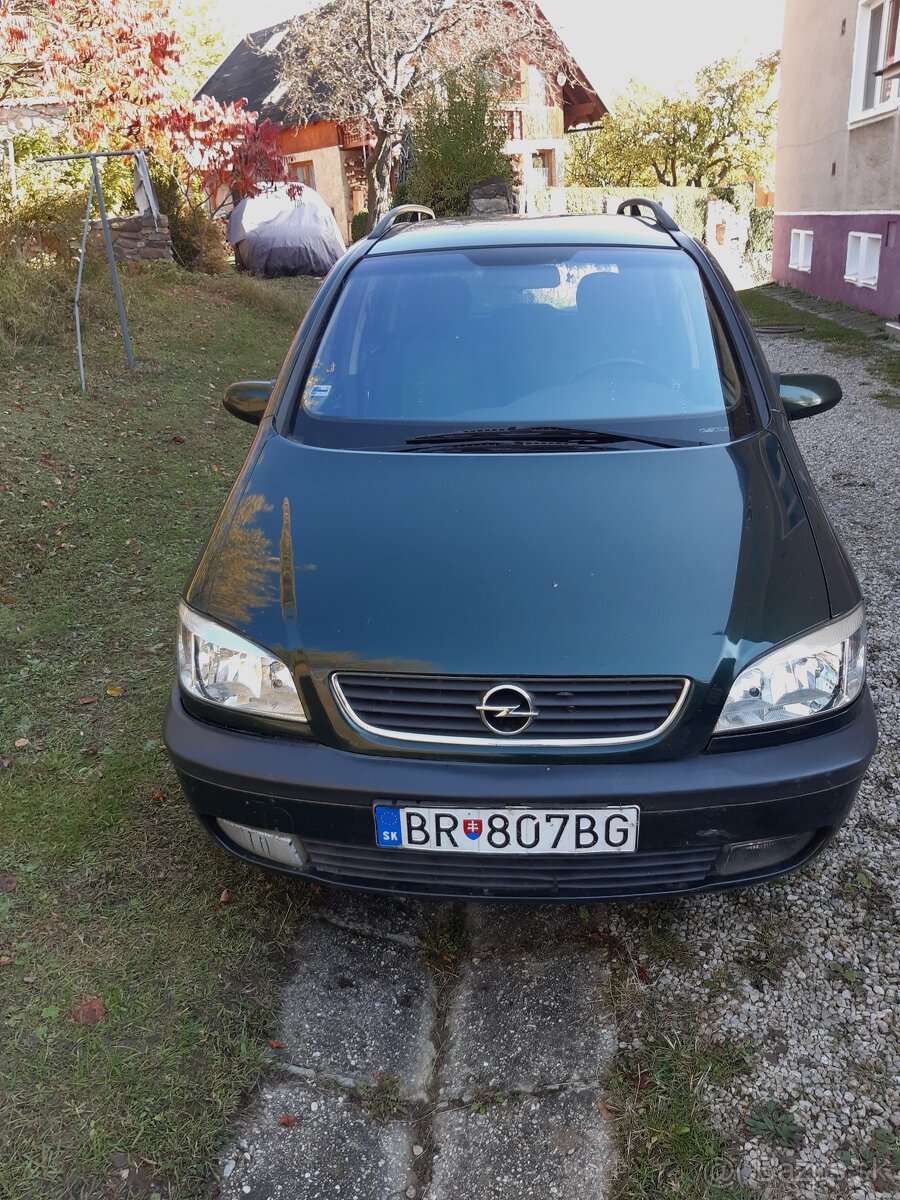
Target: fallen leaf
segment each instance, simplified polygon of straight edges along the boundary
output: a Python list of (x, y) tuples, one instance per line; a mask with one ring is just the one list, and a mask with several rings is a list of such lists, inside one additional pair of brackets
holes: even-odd
[(76, 1024), (90, 1027), (95, 1025), (108, 1014), (105, 1003), (101, 997), (92, 997), (75, 1006), (71, 1011), (71, 1015)]
[(166, 798), (167, 794), (164, 790), (158, 789), (152, 793), (152, 797), (151, 798), (155, 801), (160, 801)]
[(94, 743), (85, 747), (81, 750), (81, 754), (86, 756), (90, 756), (92, 757), (98, 755), (98, 748)]
[(285, 1043), (272, 1038), (267, 1039), (267, 1044), (273, 1049), (281, 1049), (285, 1048)]
[(0, 874), (0, 894), (3, 894), (15, 892), (17, 888), (17, 881), (12, 875), (6, 874)]
[(4, 756), (0, 758), (0, 768), (9, 768), (12, 764), (12, 760), (8, 757)]
[(112, 686), (107, 686), (105, 690), (107, 695), (113, 697), (121, 697), (124, 693), (124, 688), (117, 685), (110, 685)]
[(26, 984), (31, 984), (35, 982), (35, 977), (33, 974), (29, 974), (23, 977), (23, 982), (28, 983)]
[(227, 888), (222, 891), (220, 895), (219, 900), (220, 903), (226, 903), (229, 901), (230, 897), (228, 889)]
[(7, 606), (14, 604), (14, 597), (8, 594), (3, 594), (0, 598), (0, 602)]
[(14, 745), (16, 749), (21, 749), (26, 747), (31, 743), (27, 737), (21, 737), (15, 740)]
[(291, 1127), (295, 1124), (296, 1120), (295, 1116), (289, 1113), (283, 1113), (279, 1119), (278, 1125), (285, 1127)]
[(13, 960), (10, 956), (4, 955), (0, 955), (0, 966), (8, 966), (12, 964)]
[(613, 1114), (609, 1106), (600, 1098), (597, 1102), (597, 1109), (604, 1121), (611, 1121)]
[(185, 439), (182, 435), (176, 435), (172, 437), (171, 441), (175, 444), (180, 445), (185, 443)]
[(92, 704), (96, 702), (98, 698), (96, 695), (87, 695), (80, 698), (79, 699), (78, 703), (82, 705), (87, 705)]
[(644, 984), (650, 983), (650, 975), (642, 965), (637, 965), (636, 972), (639, 980)]

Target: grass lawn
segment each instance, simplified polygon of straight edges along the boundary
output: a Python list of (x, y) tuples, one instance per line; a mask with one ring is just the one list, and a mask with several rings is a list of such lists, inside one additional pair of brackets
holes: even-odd
[[(88, 395), (79, 392), (67, 300), (72, 279), (51, 274), (23, 279), (19, 269), (0, 263), (0, 362), (5, 384), (0, 406), (0, 981), (0, 1200), (190, 1200), (209, 1195), (211, 1168), (228, 1119), (264, 1067), (282, 959), (306, 907), (307, 888), (248, 869), (217, 850), (188, 813), (159, 741), (162, 713), (173, 670), (176, 597), (242, 461), (253, 432), (221, 409), (221, 390), (232, 378), (273, 376), (314, 290), (309, 281), (258, 282), (240, 276), (195, 277), (164, 266), (122, 274), (139, 372), (125, 371), (108, 280), (99, 272), (89, 279), (84, 303)], [(807, 335), (867, 355), (874, 348), (862, 335), (787, 306), (761, 289), (741, 296), (757, 323), (807, 325)], [(659, 1108), (679, 1136), (704, 1122), (690, 1088), (661, 1093)], [(898, 370), (900, 356), (873, 352), (879, 373)]]
[[(885, 407), (900, 407), (900, 352), (892, 348), (887, 339), (871, 339), (861, 332), (792, 305), (772, 294), (767, 286), (740, 291), (739, 297), (752, 322), (757, 326), (804, 326), (802, 332), (792, 335), (847, 354), (868, 357), (868, 372), (879, 379), (884, 386), (875, 396)], [(803, 298), (801, 293), (797, 293), (799, 300)]]
[(63, 281), (42, 290), (38, 274), (26, 283), (19, 308), (10, 307), (11, 268), (0, 284), (0, 361), (5, 377), (0, 413), (0, 1008), (0, 1198), (28, 1200), (121, 1196), (183, 1200), (208, 1194), (210, 1167), (228, 1118), (263, 1067), (283, 951), (304, 912), (305, 888), (246, 869), (217, 850), (188, 813), (160, 743), (162, 711), (172, 675), (175, 599), (238, 470), (253, 433), (221, 409), (222, 386), (239, 377), (273, 377), (315, 289), (311, 281), (260, 282), (234, 275), (205, 279), (161, 265), (122, 275), (139, 373), (126, 372), (107, 278), (90, 278), (85, 304), (88, 395), (80, 394)]
[(774, 295), (767, 285), (738, 292), (739, 297), (752, 322), (758, 326), (804, 326), (803, 331), (792, 335), (804, 340), (810, 340), (820, 343), (835, 343), (840, 348), (860, 349), (869, 344), (869, 340), (862, 332), (852, 329), (808, 311), (797, 308)]

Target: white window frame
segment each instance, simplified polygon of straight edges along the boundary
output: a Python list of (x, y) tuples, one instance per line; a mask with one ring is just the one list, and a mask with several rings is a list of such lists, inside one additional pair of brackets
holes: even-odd
[[(890, 22), (891, 0), (858, 0), (858, 9), (852, 71), (848, 124), (852, 126), (879, 119), (896, 111), (900, 104), (900, 80), (895, 78), (891, 84), (891, 94), (887, 100), (878, 100), (869, 108), (865, 108), (865, 94), (868, 77), (869, 41), (870, 28), (874, 10), (883, 8), (880, 41), (876, 59), (880, 69), (885, 66), (889, 51), (887, 44)], [(881, 92), (883, 81), (880, 77), (876, 82), (876, 96)], [(900, 29), (898, 29), (896, 49), (900, 49)]]
[(877, 290), (879, 274), (882, 235), (865, 232), (852, 231), (848, 234), (847, 253), (844, 280), (857, 286)]
[(791, 229), (791, 236), (789, 260), (789, 268), (807, 273), (811, 273), (814, 232), (810, 230), (798, 229)]

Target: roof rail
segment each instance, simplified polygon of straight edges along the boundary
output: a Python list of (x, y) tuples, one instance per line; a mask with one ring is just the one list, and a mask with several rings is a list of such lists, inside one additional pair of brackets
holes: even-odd
[(425, 206), (416, 204), (404, 204), (391, 209), (373, 228), (367, 236), (369, 240), (378, 240), (385, 234), (397, 223), (406, 217), (417, 222), (426, 219), (435, 220), (435, 214), (433, 210)]
[(655, 223), (669, 232), (677, 232), (681, 229), (661, 204), (654, 200), (643, 198), (634, 198), (623, 201), (619, 204), (616, 211), (620, 215), (626, 215), (641, 218), (640, 208), (649, 209), (655, 219)]

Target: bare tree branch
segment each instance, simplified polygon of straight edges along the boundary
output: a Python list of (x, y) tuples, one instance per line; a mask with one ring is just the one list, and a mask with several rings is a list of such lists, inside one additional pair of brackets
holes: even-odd
[(445, 70), (462, 64), (493, 66), (510, 78), (518, 78), (521, 58), (552, 73), (574, 70), (569, 54), (533, 0), (334, 0), (294, 20), (278, 50), (280, 78), (286, 89), (284, 104), (290, 116), (303, 123), (317, 118), (340, 122), (363, 120), (372, 132), (373, 144), (367, 163), (370, 226), (387, 208), (391, 166), (408, 125), (408, 113), (427, 86)]

